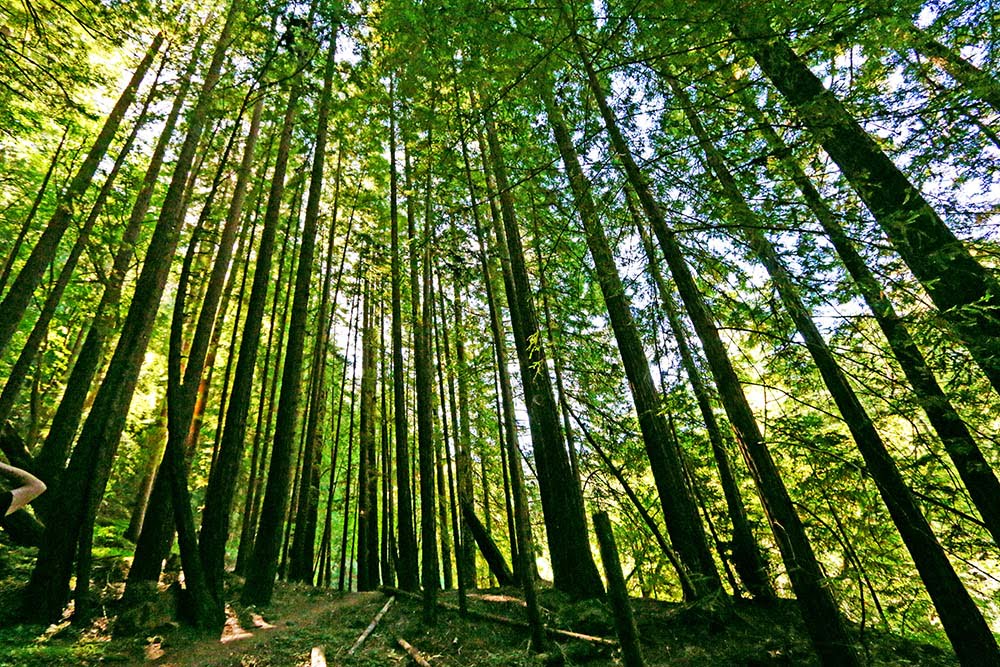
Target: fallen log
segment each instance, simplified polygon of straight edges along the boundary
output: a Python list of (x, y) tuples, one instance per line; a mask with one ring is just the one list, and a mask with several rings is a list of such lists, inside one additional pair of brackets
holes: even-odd
[(352, 655), (364, 642), (374, 630), (377, 625), (393, 603), (396, 597), (390, 597), (389, 599), (377, 614), (361, 635), (357, 639), (348, 651), (348, 655)]
[(398, 638), (397, 641), (398, 645), (406, 651), (417, 665), (421, 667), (431, 667), (430, 663), (423, 656), (418, 650), (402, 638)]
[[(585, 634), (572, 631), (553, 628), (546, 626), (545, 630), (547, 634), (555, 638), (560, 637), (574, 639), (607, 646), (617, 646), (618, 642), (613, 639)], [(465, 615), (472, 618), (520, 628), (531, 629), (527, 621), (520, 621), (516, 619), (469, 609)], [(415, 600), (423, 600), (421, 595), (392, 587), (383, 586), (378, 589), (385, 594), (406, 597)], [(446, 602), (438, 601), (437, 606), (450, 611), (461, 613), (457, 606)]]

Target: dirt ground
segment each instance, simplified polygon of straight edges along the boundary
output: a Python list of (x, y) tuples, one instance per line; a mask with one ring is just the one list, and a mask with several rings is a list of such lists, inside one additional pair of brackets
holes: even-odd
[[(95, 590), (100, 591), (100, 615), (83, 629), (66, 620), (48, 627), (16, 624), (16, 610), (23, 599), (22, 588), (32, 569), (34, 550), (22, 550), (0, 542), (0, 667), (143, 665), (166, 667), (283, 667), (335, 665), (349, 667), (399, 666), (414, 664), (397, 642), (403, 638), (436, 667), (513, 667), (563, 664), (602, 667), (621, 664), (610, 613), (603, 601), (575, 602), (544, 584), (538, 592), (546, 627), (584, 634), (595, 640), (556, 636), (541, 656), (531, 649), (528, 628), (462, 615), (453, 609), (440, 609), (434, 626), (423, 624), (420, 601), (399, 594), (364, 644), (352, 655), (349, 650), (392, 594), (388, 592), (343, 593), (299, 584), (277, 583), (272, 604), (262, 609), (231, 603), (221, 636), (204, 636), (177, 621), (176, 597), (165, 581), (140, 607), (122, 613), (118, 603), (129, 559), (113, 555), (99, 561), (95, 571)], [(767, 606), (726, 598), (693, 605), (649, 599), (632, 600), (646, 664), (650, 667), (669, 666), (715, 667), (721, 665), (817, 665), (794, 601), (782, 600)], [(856, 627), (860, 653), (868, 665), (939, 666), (958, 664), (942, 637), (939, 646), (924, 644), (877, 629)], [(471, 592), (468, 600), (471, 611), (524, 622), (526, 616), (519, 589), (490, 589)], [(229, 576), (226, 599), (238, 601), (243, 581)], [(457, 592), (447, 591), (439, 596), (445, 605), (457, 605)]]
[[(228, 607), (228, 619), (221, 637), (201, 637), (173, 620), (126, 637), (114, 632), (114, 618), (103, 617), (82, 631), (66, 623), (48, 628), (22, 626), (0, 630), (0, 666), (67, 665), (158, 665), (162, 667), (238, 667), (343, 665), (349, 667), (413, 664), (396, 642), (400, 637), (419, 650), (432, 666), (519, 666), (550, 664), (608, 666), (620, 664), (618, 648), (600, 643), (563, 637), (552, 643), (541, 658), (530, 650), (527, 629), (463, 616), (443, 608), (433, 628), (422, 624), (420, 602), (399, 596), (358, 652), (348, 656), (349, 649), (389, 598), (381, 592), (343, 594), (299, 585), (278, 584), (273, 604), (265, 609)], [(683, 605), (652, 600), (633, 601), (647, 665), (810, 665), (816, 662), (797, 617), (795, 604), (787, 600), (765, 608), (746, 602), (711, 607)], [(572, 603), (556, 591), (544, 589), (540, 597), (548, 625), (598, 637), (615, 638), (610, 616), (601, 602)], [(955, 665), (948, 651), (869, 631), (863, 650), (870, 664), (899, 665)], [(470, 596), (470, 609), (519, 620), (525, 615), (516, 590), (489, 590)], [(455, 592), (443, 593), (444, 602), (456, 604)]]

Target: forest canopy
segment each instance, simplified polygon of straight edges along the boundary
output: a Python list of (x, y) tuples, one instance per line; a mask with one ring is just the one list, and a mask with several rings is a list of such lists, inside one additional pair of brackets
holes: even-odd
[[(766, 607), (791, 599), (817, 660), (828, 665), (862, 664), (865, 627), (942, 647), (967, 665), (1000, 664), (1000, 276), (1000, 21), (993, 3), (976, 0), (872, 1), (644, 0), (515, 4), (416, 0), (175, 1), (19, 0), (0, 8), (0, 458), (42, 480), (48, 492), (3, 520), (0, 565), (17, 549), (25, 558), (0, 624), (91, 623), (114, 597), (119, 621), (165, 595), (172, 553), (180, 557), (180, 620), (213, 634), (222, 631), (228, 604), (268, 606), (280, 581), (351, 592), (387, 588), (421, 595), (423, 623), (435, 624), (442, 591), (457, 590), (462, 611), (475, 588), (517, 587), (535, 652), (549, 646), (537, 595), (551, 587), (575, 601), (608, 600), (625, 664), (642, 664), (629, 648), (629, 596), (726, 609), (743, 600)], [(127, 565), (122, 586), (109, 593), (98, 576), (109, 542)]]

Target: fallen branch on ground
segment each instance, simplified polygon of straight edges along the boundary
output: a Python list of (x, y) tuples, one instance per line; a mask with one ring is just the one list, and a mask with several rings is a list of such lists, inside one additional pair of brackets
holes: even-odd
[[(570, 638), (608, 646), (617, 646), (618, 642), (612, 639), (564, 630), (546, 627), (546, 631), (550, 636)], [(469, 610), (464, 615), (474, 618), (521, 628), (530, 628), (527, 622), (489, 613)], [(417, 600), (422, 600), (421, 595), (392, 587), (382, 586), (378, 589), (385, 594), (402, 596)], [(457, 606), (444, 602), (438, 601), (437, 606), (451, 611), (460, 612)]]
[(373, 631), (379, 622), (388, 610), (396, 598), (391, 596), (367, 627), (354, 643), (348, 652), (348, 655), (352, 655), (359, 648)]
[(419, 651), (405, 640), (399, 637), (397, 640), (398, 645), (406, 651), (414, 661), (417, 664), (421, 667), (431, 667), (430, 663), (427, 661)]

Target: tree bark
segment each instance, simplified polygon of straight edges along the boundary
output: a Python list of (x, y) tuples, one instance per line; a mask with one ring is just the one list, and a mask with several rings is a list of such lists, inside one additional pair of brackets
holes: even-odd
[(314, 161), (309, 197), (302, 235), (289, 328), (289, 332), (270, 465), (258, 530), (243, 596), (244, 602), (250, 604), (266, 604), (270, 602), (277, 568), (282, 526), (289, 498), (292, 449), (295, 439), (301, 390), (301, 379), (306, 321), (313, 269), (320, 190), (323, 164), (321, 160), (318, 166)]
[(431, 346), (431, 323), (432, 298), (431, 283), (432, 239), (434, 235), (432, 176), (433, 123), (427, 129), (427, 145), (428, 157), (424, 195), (425, 215), (421, 244), (417, 246), (415, 233), (411, 235), (411, 267), (419, 250), (421, 258), (422, 273), (421, 280), (411, 279), (413, 296), (421, 290), (419, 317), (414, 317), (414, 357), (419, 476), (421, 543), (421, 582), (423, 590), (423, 622), (433, 626), (437, 616), (437, 593), (440, 586), (440, 579), (437, 546), (437, 531), (434, 441), (434, 400)]
[(530, 425), (555, 586), (559, 589), (577, 598), (590, 598), (603, 596), (603, 586), (591, 553), (583, 501), (579, 486), (575, 482), (563, 439), (536, 314), (511, 192), (495, 126), (487, 113), (487, 136), (491, 166), (498, 188), (503, 229), (512, 276), (512, 284), (506, 286)]
[(859, 661), (836, 602), (826, 584), (824, 575), (779, 472), (762, 435), (716, 327), (711, 310), (698, 289), (681, 247), (653, 195), (649, 182), (636, 164), (589, 60), (584, 59), (590, 88), (600, 110), (608, 136), (660, 244), (678, 291), (702, 345), (720, 393), (720, 399), (735, 430), (738, 442), (756, 483), (759, 494), (800, 606), (807, 630), (821, 660), (827, 665), (858, 665)]
[(119, 127), (136, 96), (137, 92), (164, 40), (163, 33), (157, 33), (122, 93), (106, 119), (87, 155), (57, 205), (56, 209), (27, 259), (0, 303), (0, 354), (4, 351), (19, 326), (36, 288), (42, 280), (45, 270), (55, 257), (59, 243), (72, 220), (78, 200), (85, 194)]
[(644, 667), (644, 662), (638, 638), (638, 634), (615, 541), (610, 520), (606, 512), (600, 512), (593, 515), (593, 522), (600, 546), (602, 560), (608, 583), (608, 595), (622, 652), (622, 659), (625, 667)]
[(945, 631), (961, 661), (970, 664), (1000, 663), (1000, 650), (990, 628), (954, 570), (874, 425), (819, 331), (798, 293), (792, 277), (773, 246), (762, 231), (763, 224), (745, 201), (721, 153), (711, 141), (703, 125), (677, 81), (668, 75), (667, 80), (675, 97), (679, 101), (711, 168), (720, 184), (733, 216), (753, 251), (767, 270), (785, 308), (803, 339), (866, 464), (867, 468), (907, 548), (936, 607)]
[(582, 169), (569, 131), (551, 92), (551, 87), (547, 82), (542, 84), (543, 96), (549, 121), (568, 176), (577, 210), (582, 220), (587, 244), (595, 265), (595, 269), (631, 391), (643, 440), (657, 489), (667, 528), (673, 544), (694, 586), (696, 598), (719, 592), (722, 586), (691, 491), (685, 483), (682, 464), (669, 440), (670, 436), (659, 398), (649, 370), (649, 361), (644, 350), (631, 314), (631, 305), (619, 276), (617, 265), (595, 208), (589, 183)]
[(72, 560), (82, 527), (92, 522), (104, 493), (110, 472), (168, 274), (184, 215), (184, 187), (207, 119), (215, 88), (220, 78), (223, 61), (235, 23), (239, 2), (235, 0), (230, 6), (201, 89), (198, 101), (188, 120), (188, 128), (136, 285), (135, 294), (122, 327), (117, 346), (81, 433), (80, 442), (71, 459), (59, 491), (58, 499), (66, 520), (62, 522), (50, 522), (26, 595), (28, 616), (33, 620), (52, 622), (58, 618), (66, 601)]
[(366, 278), (362, 322), (362, 370), (359, 424), (358, 521), (357, 529), (358, 555), (358, 591), (374, 590), (379, 584), (377, 489), (378, 476), (375, 465), (375, 406), (376, 372), (375, 357), (373, 288), (370, 281)]
[[(190, 59), (178, 83), (178, 88), (151, 157), (117, 249), (107, 281), (88, 333), (68, 379), (64, 392), (52, 420), (49, 432), (36, 458), (37, 473), (52, 489), (59, 486), (58, 479), (65, 467), (71, 444), (80, 424), (87, 396), (104, 355), (104, 346), (113, 325), (113, 311), (119, 303), (126, 273), (132, 261), (135, 245), (149, 209), (168, 146), (190, 88), (191, 80), (200, 58), (201, 50), (208, 31), (203, 29), (199, 34)], [(36, 501), (36, 508), (46, 512), (57, 494), (45, 494)]]
[[(311, 582), (312, 578), (319, 479), (315, 461), (321, 450), (316, 437), (317, 426), (325, 401), (323, 395), (323, 366), (314, 363), (311, 375), (313, 387), (310, 415), (306, 425), (304, 436), (298, 512), (295, 518), (295, 536), (292, 546), (289, 570), (289, 580)], [(333, 28), (325, 64), (317, 118), (316, 136), (305, 218), (305, 228), (299, 270), (307, 268), (307, 281), (311, 267), (322, 192), (333, 84), (336, 63), (335, 59), (337, 28)], [(320, 326), (325, 327), (325, 311), (321, 304), (319, 318)], [(325, 336), (320, 335), (315, 344), (322, 350)], [(293, 300), (292, 331), (295, 332), (295, 304)], [(331, 238), (335, 231), (336, 217), (335, 213), (330, 231)], [(340, 168), (338, 163), (338, 187)], [(330, 278), (326, 278), (327, 290)]]
[(396, 137), (396, 110), (394, 96), (394, 80), (390, 79), (389, 99), (390, 135), (390, 203), (391, 249), (392, 337), (392, 358), (396, 483), (398, 503), (397, 516), (397, 537), (398, 549), (397, 572), (400, 588), (412, 592), (419, 588), (416, 538), (412, 520), (413, 508), (410, 485), (407, 412), (405, 390), (406, 371), (403, 365), (402, 306), (402, 270), (400, 254), (398, 210), (398, 177), (396, 165), (397, 142)]
[(761, 6), (741, 0), (725, 0), (722, 4), (734, 35), (743, 41), (754, 60), (790, 104), (796, 109), (801, 120), (821, 144), (867, 206), (893, 246), (923, 286), (934, 303), (996, 390), (1000, 393), (1000, 284), (970, 253), (916, 188), (858, 123), (840, 100), (827, 90), (786, 41), (771, 29), (769, 16)]

